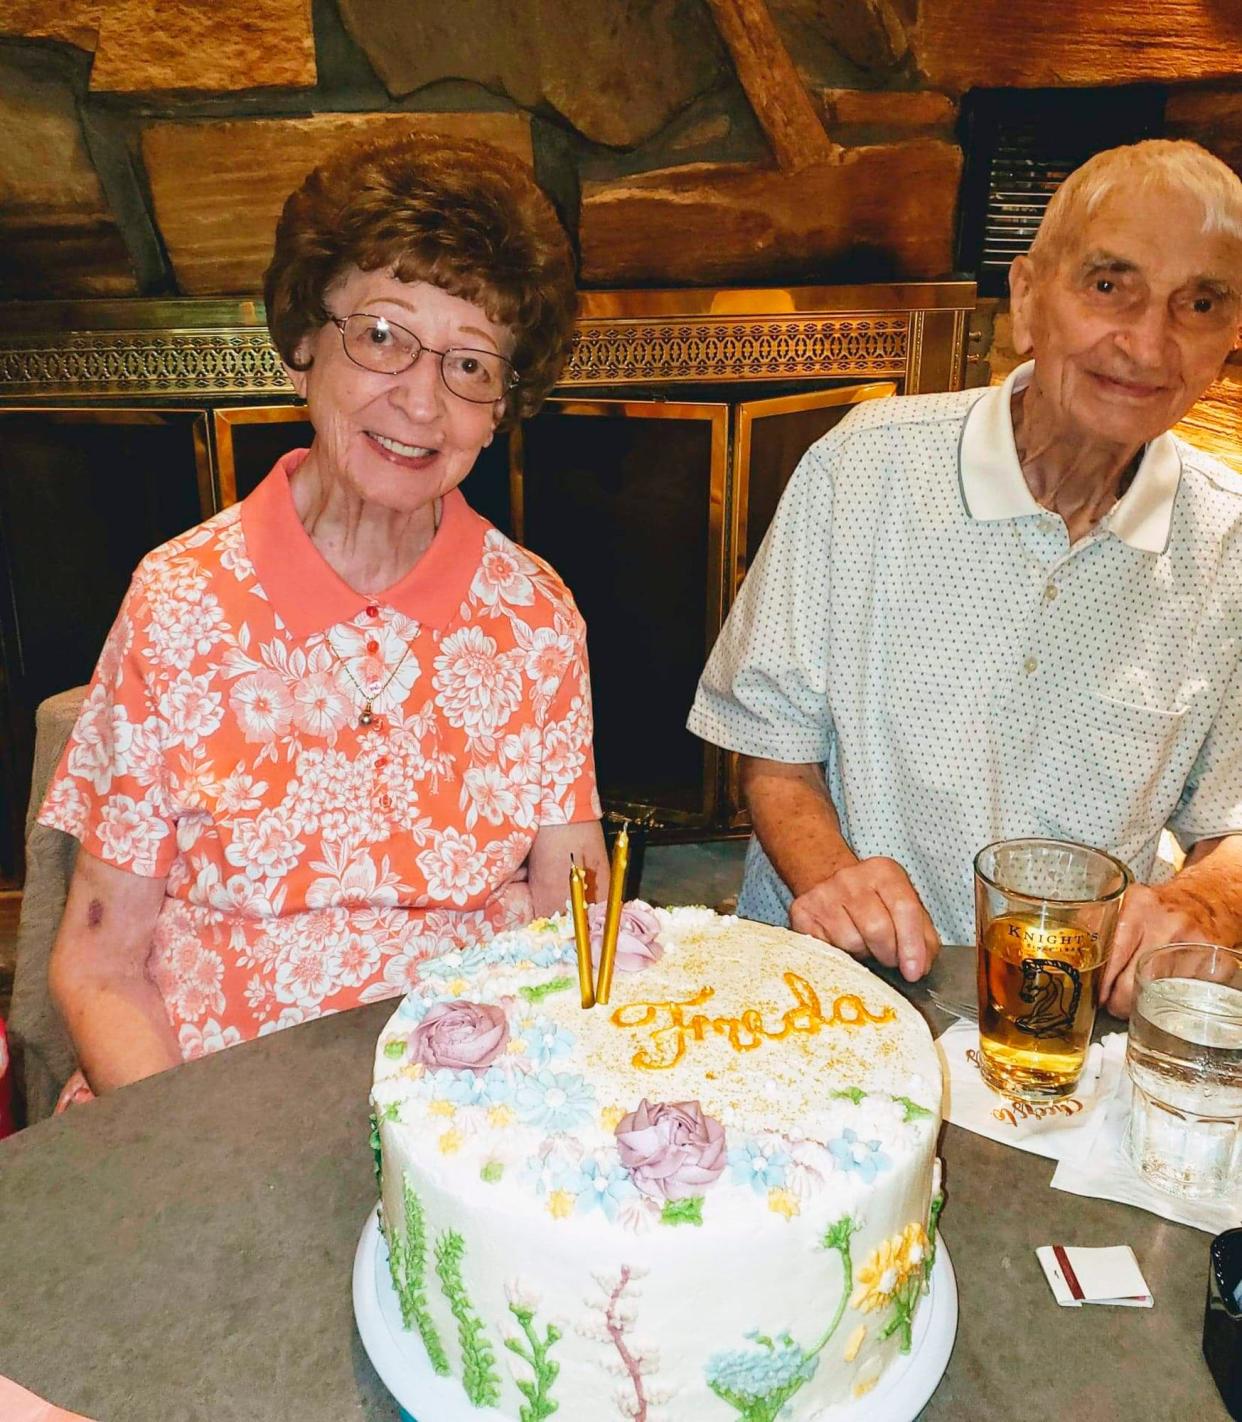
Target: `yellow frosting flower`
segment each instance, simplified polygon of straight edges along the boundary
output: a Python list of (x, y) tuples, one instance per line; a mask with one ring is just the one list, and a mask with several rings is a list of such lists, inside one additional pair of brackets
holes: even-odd
[(575, 1196), (568, 1191), (560, 1190), (554, 1190), (549, 1193), (548, 1200), (548, 1208), (553, 1218), (560, 1219), (567, 1218), (573, 1213), (576, 1201)]
[(460, 977), (450, 981), (447, 986), (449, 991), (457, 997), (464, 993), (470, 988), (471, 984), (470, 979)]
[(617, 1106), (608, 1106), (601, 1109), (600, 1120), (602, 1128), (609, 1133), (615, 1133), (616, 1127), (627, 1113), (624, 1108)]
[(885, 1306), (903, 1283), (922, 1268), (929, 1242), (925, 1231), (921, 1224), (913, 1223), (906, 1226), (902, 1233), (883, 1241), (860, 1268), (857, 1275), (858, 1285), (851, 1300), (852, 1307), (864, 1312), (872, 1312)]
[(428, 1105), (428, 1111), (430, 1115), (448, 1118), (452, 1118), (455, 1114), (457, 1108), (453, 1102), (443, 1099), (434, 1099)]
[(900, 1254), (904, 1278), (922, 1268), (930, 1247), (930, 1242), (923, 1225), (917, 1222), (911, 1222), (905, 1228), (902, 1234)]
[(512, 1108), (506, 1105), (496, 1105), (489, 1108), (487, 1118), (489, 1125), (495, 1128), (507, 1128), (513, 1124), (515, 1117)]
[(527, 1050), (527, 1044), (525, 1040), (520, 1038), (511, 1038), (508, 1042), (505, 1049), (507, 1054), (514, 1055), (519, 1055), (526, 1054)]
[(784, 1215), (787, 1219), (791, 1219), (800, 1213), (800, 1206), (794, 1195), (787, 1190), (778, 1188), (771, 1188), (768, 1193), (768, 1205), (770, 1210)]
[(438, 1147), (441, 1153), (447, 1155), (455, 1154), (461, 1147), (463, 1140), (461, 1133), (453, 1128), (441, 1134), (438, 1140)]
[(867, 1333), (866, 1325), (859, 1324), (851, 1334), (847, 1342), (842, 1358), (848, 1363), (852, 1363), (857, 1356)]
[(898, 1253), (902, 1240), (900, 1235), (890, 1239), (882, 1241), (858, 1270), (857, 1286), (851, 1299), (851, 1306), (860, 1311), (872, 1312), (885, 1307), (901, 1282), (899, 1270)]

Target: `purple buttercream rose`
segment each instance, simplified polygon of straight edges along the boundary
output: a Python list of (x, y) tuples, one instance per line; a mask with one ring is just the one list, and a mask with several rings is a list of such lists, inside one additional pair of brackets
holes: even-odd
[(645, 1098), (637, 1110), (621, 1119), (615, 1131), (620, 1158), (638, 1191), (658, 1199), (674, 1201), (696, 1196), (715, 1181), (725, 1169), (727, 1151), (724, 1128), (719, 1121), (703, 1112), (698, 1101), (650, 1104)]
[(503, 1008), (495, 1005), (456, 1000), (435, 1003), (409, 1037), (411, 1060), (430, 1068), (444, 1068), (482, 1072), (504, 1052), (509, 1038), (508, 1022)]
[[(644, 902), (636, 899), (623, 904), (619, 921), (615, 970), (625, 973), (638, 972), (662, 958), (664, 949), (657, 937), (660, 926), (659, 920), (650, 906)], [(606, 908), (602, 902), (589, 905), (588, 916), (591, 938), (592, 961), (597, 968), (601, 955), (602, 937)]]

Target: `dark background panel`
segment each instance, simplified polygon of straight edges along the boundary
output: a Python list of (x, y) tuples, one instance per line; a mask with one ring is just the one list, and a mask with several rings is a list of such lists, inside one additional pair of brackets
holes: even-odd
[(746, 512), (746, 567), (752, 564), (774, 515), (785, 486), (808, 448), (837, 424), (853, 407), (849, 405), (838, 405), (755, 418), (751, 423), (748, 501)]
[(201, 521), (194, 434), (203, 439), (205, 420), (200, 412), (0, 412), (0, 632), (5, 680), (0, 705), (0, 875), (11, 879), (19, 875), (24, 818), (30, 783), (35, 709), (43, 698), (88, 681), (135, 566), (147, 551)]
[(550, 405), (524, 426), (525, 544), (555, 567), (570, 589), (587, 623), (596, 729), (595, 746), (601, 790), (606, 800), (644, 803), (690, 813), (702, 812), (705, 800), (703, 744), (684, 727), (705, 656), (712, 426), (709, 421), (562, 413)]
[(308, 419), (251, 422), (240, 419), (229, 423), (228, 428), (232, 446), (237, 500), (242, 500), (263, 480), (278, 460), (292, 450), (309, 447), (313, 436), (313, 429)]

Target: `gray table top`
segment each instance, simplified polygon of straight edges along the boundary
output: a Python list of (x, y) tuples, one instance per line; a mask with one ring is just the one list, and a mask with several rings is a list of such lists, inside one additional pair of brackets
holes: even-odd
[[(0, 1371), (44, 1397), (101, 1422), (396, 1419), (397, 1409), (374, 1373), (354, 1328), (350, 1290), (353, 1253), (375, 1196), (366, 1107), (374, 1043), (394, 1004), (384, 1003), (300, 1026), (175, 1069), (0, 1142)], [(1209, 1237), (1130, 1207), (1050, 1191), (1053, 1163), (946, 1126), (942, 1142), (947, 1200), (941, 1226), (957, 1275), (961, 1312), (956, 1344), (943, 1382), (921, 1416), (926, 1420), (1033, 1416), (1111, 1422), (1214, 1422), (1228, 1418), (1200, 1353)], [(1057, 1307), (1035, 1259), (1034, 1247), (1054, 1241), (1085, 1246), (1130, 1243), (1155, 1295), (1153, 1310)], [(962, 991), (961, 965), (945, 962), (932, 979), (950, 992)], [(948, 1021), (928, 1007), (934, 1031)]]

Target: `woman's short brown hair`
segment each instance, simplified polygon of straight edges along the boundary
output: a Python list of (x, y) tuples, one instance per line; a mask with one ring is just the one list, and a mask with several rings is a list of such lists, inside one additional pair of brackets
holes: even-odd
[(277, 226), (274, 253), (263, 282), (268, 326), (277, 349), (289, 367), (305, 369), (311, 362), (298, 354), (303, 342), (330, 319), (324, 298), (349, 267), (391, 270), (401, 281), (427, 281), (480, 307), (491, 320), (508, 328), (516, 339), (512, 357), (520, 381), (507, 398), (504, 423), (533, 414), (558, 378), (571, 343), (577, 303), (572, 248), (552, 206), (522, 162), (484, 142), (409, 134), (351, 143), (328, 156), (286, 200)]

